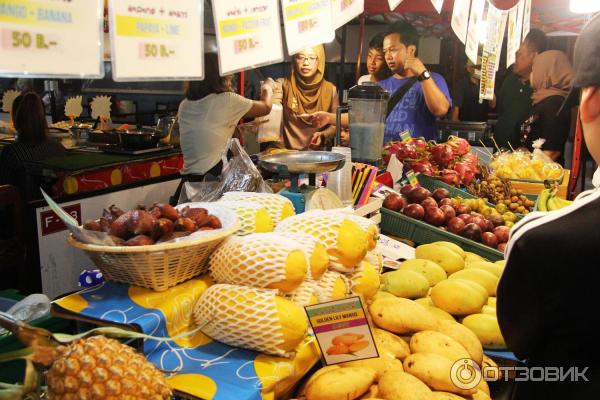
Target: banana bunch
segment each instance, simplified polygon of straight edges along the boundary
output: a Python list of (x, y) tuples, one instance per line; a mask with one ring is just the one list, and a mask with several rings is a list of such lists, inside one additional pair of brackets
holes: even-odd
[(537, 211), (555, 211), (570, 205), (573, 201), (566, 200), (561, 198), (557, 196), (555, 191), (551, 189), (544, 189), (539, 195), (537, 201)]

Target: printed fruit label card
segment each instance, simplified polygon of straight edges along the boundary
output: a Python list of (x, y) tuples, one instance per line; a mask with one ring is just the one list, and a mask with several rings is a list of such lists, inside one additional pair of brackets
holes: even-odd
[(305, 309), (321, 350), (323, 361), (328, 365), (377, 357), (379, 356), (363, 306), (359, 297), (350, 297), (344, 299), (307, 306)]

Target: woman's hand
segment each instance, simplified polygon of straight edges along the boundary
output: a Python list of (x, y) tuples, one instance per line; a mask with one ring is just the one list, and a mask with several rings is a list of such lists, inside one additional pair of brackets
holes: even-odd
[(320, 129), (327, 125), (334, 124), (336, 118), (335, 114), (323, 111), (319, 111), (312, 114), (303, 114), (299, 116), (307, 119), (310, 124), (318, 129)]
[(321, 149), (322, 146), (324, 141), (324, 136), (322, 132), (315, 132), (312, 137), (309, 147), (310, 149), (315, 150)]

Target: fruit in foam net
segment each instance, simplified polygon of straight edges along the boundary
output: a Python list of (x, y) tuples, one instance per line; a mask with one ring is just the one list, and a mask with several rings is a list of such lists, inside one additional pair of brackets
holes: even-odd
[(89, 338), (76, 340), (65, 346), (57, 347), (55, 354), (55, 359), (50, 368), (47, 375), (49, 399), (61, 400), (94, 398), (103, 399), (171, 399), (171, 391), (163, 374), (140, 354), (136, 352), (130, 347), (122, 344), (116, 340), (107, 338), (103, 336), (93, 336)]

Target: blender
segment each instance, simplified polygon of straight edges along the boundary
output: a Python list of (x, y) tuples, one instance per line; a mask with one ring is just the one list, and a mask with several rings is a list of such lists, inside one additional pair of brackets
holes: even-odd
[(350, 144), (351, 149), (352, 161), (368, 164), (376, 166), (381, 166), (387, 104), (390, 97), (389, 93), (375, 83), (371, 82), (367, 82), (361, 85), (357, 85), (351, 88), (348, 93)]

